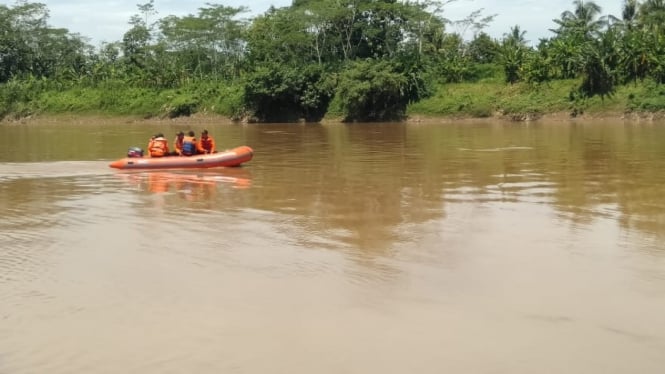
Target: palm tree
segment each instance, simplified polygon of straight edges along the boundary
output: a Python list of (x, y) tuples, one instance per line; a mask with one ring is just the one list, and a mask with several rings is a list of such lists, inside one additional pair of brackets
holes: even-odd
[(609, 26), (618, 26), (629, 32), (634, 29), (637, 21), (638, 9), (638, 4), (637, 0), (624, 0), (621, 17), (620, 19), (612, 15), (608, 16)]
[(645, 0), (639, 7), (639, 15), (638, 15), (640, 24), (645, 27), (648, 31), (652, 32), (661, 33), (665, 31), (665, 0)]
[(614, 28), (602, 33), (597, 39), (587, 42), (582, 52), (582, 65), (583, 79), (580, 90), (583, 95), (590, 97), (590, 96), (599, 95), (603, 98), (613, 93), (617, 82), (617, 76), (616, 69), (618, 65), (619, 32)]
[(582, 69), (582, 56), (583, 44), (575, 42), (572, 38), (555, 38), (550, 41), (548, 48), (551, 50), (553, 68), (557, 76), (564, 79), (574, 78), (579, 74)]
[(581, 37), (584, 39), (588, 39), (600, 32), (602, 28), (607, 25), (606, 17), (598, 18), (598, 16), (601, 12), (602, 8), (593, 1), (574, 0), (573, 4), (575, 8), (574, 11), (566, 11), (562, 13), (560, 19), (555, 19), (554, 22), (559, 25), (558, 29), (552, 31), (561, 36), (569, 34)]
[(511, 28), (509, 33), (504, 35), (504, 41), (503, 39), (504, 44), (517, 45), (521, 46), (525, 46), (527, 42), (524, 37), (527, 32), (520, 29), (519, 25), (516, 25)]
[(619, 64), (621, 67), (624, 81), (630, 81), (637, 82), (638, 79), (645, 79), (649, 70), (649, 57), (651, 54), (650, 42), (640, 32), (627, 30), (624, 34), (620, 47), (618, 50), (619, 58)]
[(504, 35), (501, 48), (501, 56), (507, 83), (515, 83), (521, 79), (520, 72), (525, 61), (525, 57), (527, 50), (525, 38), (524, 40), (525, 31), (521, 31), (520, 27), (516, 25), (511, 28), (510, 33)]

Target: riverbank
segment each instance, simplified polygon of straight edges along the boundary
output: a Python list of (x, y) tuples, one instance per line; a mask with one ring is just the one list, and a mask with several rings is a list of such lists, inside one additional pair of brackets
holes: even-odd
[[(116, 124), (120, 121), (132, 125), (177, 125), (186, 127), (191, 126), (212, 126), (245, 124), (246, 122), (235, 120), (227, 116), (212, 114), (203, 114), (197, 113), (190, 116), (171, 118), (165, 118), (155, 117), (145, 118), (138, 116), (116, 115), (81, 114), (43, 114), (15, 119), (6, 118), (0, 122), (4, 125), (17, 125), (70, 123), (84, 125), (93, 123), (98, 125), (111, 124)], [(506, 123), (571, 122), (606, 121), (614, 123), (618, 122), (641, 123), (652, 123), (665, 121), (665, 112), (647, 113), (631, 113), (613, 112), (591, 113), (573, 116), (564, 111), (516, 119), (512, 116), (497, 114), (487, 117), (457, 116), (436, 116), (416, 114), (410, 116), (403, 121), (411, 125), (439, 123), (444, 124), (477, 123), (485, 122)], [(340, 118), (321, 120), (321, 124), (343, 124)]]
[(406, 120), (407, 123), (417, 124), (422, 123), (426, 124), (433, 123), (450, 123), (471, 122), (475, 123), (484, 121), (514, 123), (517, 122), (570, 122), (572, 121), (579, 122), (605, 120), (614, 122), (619, 121), (624, 121), (634, 123), (649, 123), (665, 121), (665, 111), (653, 112), (631, 113), (616, 112), (588, 113), (573, 116), (568, 112), (560, 111), (562, 112), (547, 113), (540, 115), (525, 116), (516, 118), (510, 115), (503, 115), (498, 113), (489, 117), (453, 116), (437, 116), (415, 115), (409, 116)]
[[(665, 85), (644, 81), (618, 87), (613, 94), (608, 96), (580, 97), (577, 92), (579, 80), (561, 80), (539, 85), (522, 83), (510, 85), (497, 80), (483, 82), (438, 85), (430, 97), (411, 104), (406, 109), (407, 123), (476, 121), (483, 120), (517, 122), (586, 120), (606, 119), (639, 122), (651, 122), (665, 119)], [(113, 91), (113, 100), (109, 99), (109, 90), (87, 88), (83, 90), (75, 88), (62, 91), (47, 90), (24, 101), (14, 103), (13, 107), (7, 108), (2, 123), (24, 123), (32, 121), (64, 118), (76, 122), (103, 121), (106, 117), (117, 121), (118, 117), (129, 122), (221, 123), (225, 124), (244, 123), (241, 107), (241, 91), (239, 87), (225, 87), (214, 90), (208, 90), (206, 94), (194, 94), (199, 87), (190, 87), (186, 90), (142, 90), (138, 92), (130, 87), (118, 86)], [(334, 109), (329, 108), (329, 112), (321, 122), (334, 123), (343, 121)]]
[(577, 119), (613, 119), (637, 121), (650, 121), (664, 119), (665, 103), (662, 98), (665, 93), (665, 86), (651, 81), (643, 81), (617, 87), (611, 95), (587, 97), (580, 96), (578, 89), (580, 80), (560, 80), (538, 85), (522, 83), (511, 85), (495, 81), (488, 82), (439, 85), (435, 93), (430, 97), (410, 105), (407, 112), (409, 118), (444, 118), (457, 120), (464, 118), (487, 118), (511, 121), (531, 121), (542, 120), (555, 121)]
[(192, 125), (212, 124), (219, 125), (231, 125), (241, 123), (225, 115), (196, 113), (189, 116), (184, 116), (172, 118), (162, 117), (147, 117), (131, 115), (117, 115), (86, 113), (70, 113), (66, 114), (60, 113), (53, 114), (45, 113), (18, 118), (4, 118), (0, 123), (10, 125), (36, 124), (61, 123), (65, 122), (72, 124), (83, 125), (94, 123), (98, 125), (124, 123), (130, 125), (173, 124), (185, 126)]

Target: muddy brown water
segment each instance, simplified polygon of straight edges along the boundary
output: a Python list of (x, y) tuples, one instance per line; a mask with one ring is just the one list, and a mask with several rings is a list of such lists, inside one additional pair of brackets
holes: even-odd
[[(108, 119), (100, 121), (82, 119), (0, 124), (0, 373), (473, 373), (663, 373), (665, 361), (665, 123), (573, 122), (514, 124), (487, 122), (400, 124), (221, 125), (207, 121), (139, 123)], [(241, 168), (190, 171), (120, 172), (106, 166), (132, 145), (144, 147), (150, 134), (163, 131), (169, 137), (188, 128), (210, 130), (220, 149), (245, 144), (255, 148), (254, 159)]]

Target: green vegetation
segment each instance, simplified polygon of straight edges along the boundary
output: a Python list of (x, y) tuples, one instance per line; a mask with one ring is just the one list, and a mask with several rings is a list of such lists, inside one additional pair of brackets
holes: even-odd
[(122, 40), (92, 48), (82, 36), (48, 26), (48, 10), (44, 4), (21, 1), (12, 7), (0, 6), (0, 117), (21, 117), (42, 113), (96, 113), (169, 117), (187, 116), (196, 113), (211, 113), (253, 121), (317, 121), (327, 117), (351, 121), (379, 121), (404, 119), (408, 115), (484, 117), (500, 115), (520, 120), (560, 111), (574, 116), (584, 113), (658, 112), (665, 110), (665, 4), (663, 0), (624, 0), (622, 16), (602, 15), (600, 7), (591, 1), (573, 0), (573, 9), (554, 16), (557, 27), (551, 38), (541, 39), (536, 47), (529, 46), (520, 27), (515, 25), (500, 39), (493, 39), (482, 31), (494, 16), (485, 17), (477, 10), (456, 24), (475, 34), (470, 41), (449, 30), (451, 22), (444, 17), (446, 0), (399, 1), (395, 0), (295, 0), (290, 7), (273, 8), (253, 19), (241, 18), (248, 9), (209, 4), (189, 16), (152, 19), (157, 13), (152, 0), (147, 1), (131, 19)]

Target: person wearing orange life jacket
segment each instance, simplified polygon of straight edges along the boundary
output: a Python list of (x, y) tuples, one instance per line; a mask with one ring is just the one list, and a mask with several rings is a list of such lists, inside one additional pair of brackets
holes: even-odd
[(213, 138), (208, 135), (208, 130), (204, 129), (201, 134), (201, 138), (197, 144), (197, 150), (199, 154), (210, 154), (216, 152), (215, 146), (215, 142)]
[(195, 133), (193, 131), (189, 131), (187, 135), (183, 137), (183, 142), (181, 151), (183, 156), (191, 156), (196, 154), (197, 152), (197, 141), (195, 137)]
[(184, 133), (181, 131), (176, 134), (176, 139), (175, 137), (173, 145), (174, 147), (174, 151), (170, 154), (174, 155), (181, 156), (183, 155), (182, 150), (184, 139)]
[(161, 157), (168, 156), (169, 152), (168, 141), (164, 138), (163, 134), (159, 133), (154, 136), (150, 141), (148, 145), (148, 152), (151, 157)]

